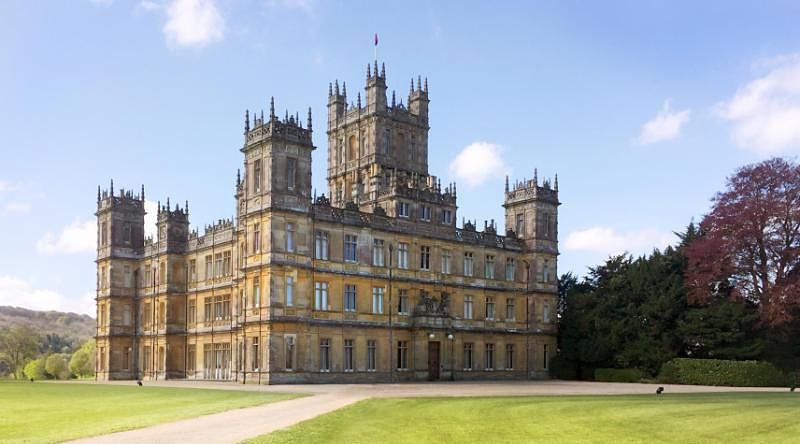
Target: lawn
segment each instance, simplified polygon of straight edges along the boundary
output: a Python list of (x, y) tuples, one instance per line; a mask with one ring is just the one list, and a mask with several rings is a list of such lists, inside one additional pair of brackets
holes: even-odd
[(653, 395), (619, 396), (569, 396), (531, 397), (371, 399), (253, 440), (247, 443), (290, 443), (313, 442), (338, 443), (538, 443), (707, 443), (711, 442), (794, 443), (800, 441), (800, 422), (796, 419), (800, 406), (800, 393), (777, 393), (667, 394), (659, 400)]
[(18, 382), (0, 382), (0, 443), (49, 443), (125, 430), (237, 408), (253, 406), (291, 398), (296, 395), (186, 388), (174, 388), (127, 385), (82, 384), (78, 383)]

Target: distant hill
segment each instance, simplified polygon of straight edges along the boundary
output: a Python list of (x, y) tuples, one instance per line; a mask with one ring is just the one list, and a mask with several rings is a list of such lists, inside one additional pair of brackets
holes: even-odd
[(42, 336), (56, 335), (62, 340), (76, 346), (94, 336), (96, 324), (95, 319), (87, 315), (54, 311), (38, 311), (18, 307), (0, 306), (0, 329), (6, 327), (22, 324), (31, 328)]

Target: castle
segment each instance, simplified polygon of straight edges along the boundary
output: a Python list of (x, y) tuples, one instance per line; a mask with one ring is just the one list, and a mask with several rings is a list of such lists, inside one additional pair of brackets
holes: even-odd
[(412, 81), (405, 106), (393, 93), (388, 101), (385, 68), (367, 64), (365, 93), (349, 103), (345, 83), (328, 86), (328, 195), (312, 196), (311, 163), (313, 149), (311, 109), (303, 126), (298, 115), (277, 117), (271, 100), (268, 116), (245, 113), (243, 146), (244, 167), (235, 180), (236, 218), (206, 226), (202, 234), (190, 230), (188, 205), (158, 204), (156, 239), (144, 237), (144, 190), (97, 190), (97, 378), (101, 380), (132, 379), (197, 379), (269, 384), (313, 382), (366, 382), (414, 380), (523, 379), (548, 377), (548, 361), (556, 352), (557, 236), (558, 182), (535, 178), (505, 185), (505, 230), (499, 234), (495, 222), (484, 222), (482, 230), (470, 221), (457, 226), (457, 185), (444, 185), (428, 172), (429, 98), (427, 80)]

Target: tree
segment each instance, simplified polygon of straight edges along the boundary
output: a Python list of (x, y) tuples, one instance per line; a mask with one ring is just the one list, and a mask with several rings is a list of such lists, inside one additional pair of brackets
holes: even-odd
[(45, 361), (45, 370), (48, 374), (57, 379), (68, 379), (70, 375), (69, 369), (68, 369), (66, 355), (58, 353), (50, 354)]
[(46, 379), (50, 376), (46, 373), (45, 364), (46, 357), (43, 356), (36, 359), (30, 360), (25, 364), (23, 372), (25, 377), (29, 379), (41, 380), (42, 379)]
[(37, 355), (39, 350), (39, 337), (33, 330), (26, 326), (21, 325), (17, 325), (9, 328), (0, 329), (0, 354), (3, 354), (10, 367), (10, 371), (18, 378), (22, 376), (24, 363)]
[(95, 375), (94, 374), (95, 341), (92, 339), (87, 341), (77, 350), (73, 354), (69, 362), (69, 369), (71, 373), (77, 377), (87, 377)]
[(714, 196), (712, 210), (700, 223), (700, 235), (686, 247), (688, 261), (687, 282), (691, 302), (704, 302), (715, 296), (723, 286), (731, 286), (731, 297), (747, 300), (757, 306), (761, 320), (772, 325), (780, 325), (796, 318), (800, 304), (800, 166), (780, 158), (773, 159), (741, 168), (728, 180), (726, 190)]

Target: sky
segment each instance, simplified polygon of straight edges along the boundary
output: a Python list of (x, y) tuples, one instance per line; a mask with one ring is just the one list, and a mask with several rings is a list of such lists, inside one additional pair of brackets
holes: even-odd
[(197, 228), (234, 214), (234, 181), (240, 164), (244, 112), (266, 109), (272, 95), (279, 111), (304, 114), (311, 106), (315, 120), (313, 182), (319, 193), (326, 192), (326, 102), (329, 81), (346, 81), (352, 94), (364, 86), (367, 64), (376, 57), (385, 64), (389, 89), (406, 99), (411, 77), (428, 77), (430, 100), (429, 170), (445, 183), (458, 182), (458, 219), (497, 220), (502, 228), (504, 178), (551, 178), (558, 174), (561, 205), (559, 211), (560, 271), (582, 275), (613, 253), (640, 255), (676, 242), (675, 233), (710, 210), (710, 200), (738, 167), (774, 156), (796, 157), (800, 148), (800, 2), (672, 1), (387, 2), (344, 0), (92, 0), (52, 1), (8, 0), (0, 5), (0, 304), (94, 314), (96, 220), (94, 216), (97, 185), (138, 190), (144, 183), (150, 211), (158, 200), (189, 201), (192, 225)]

